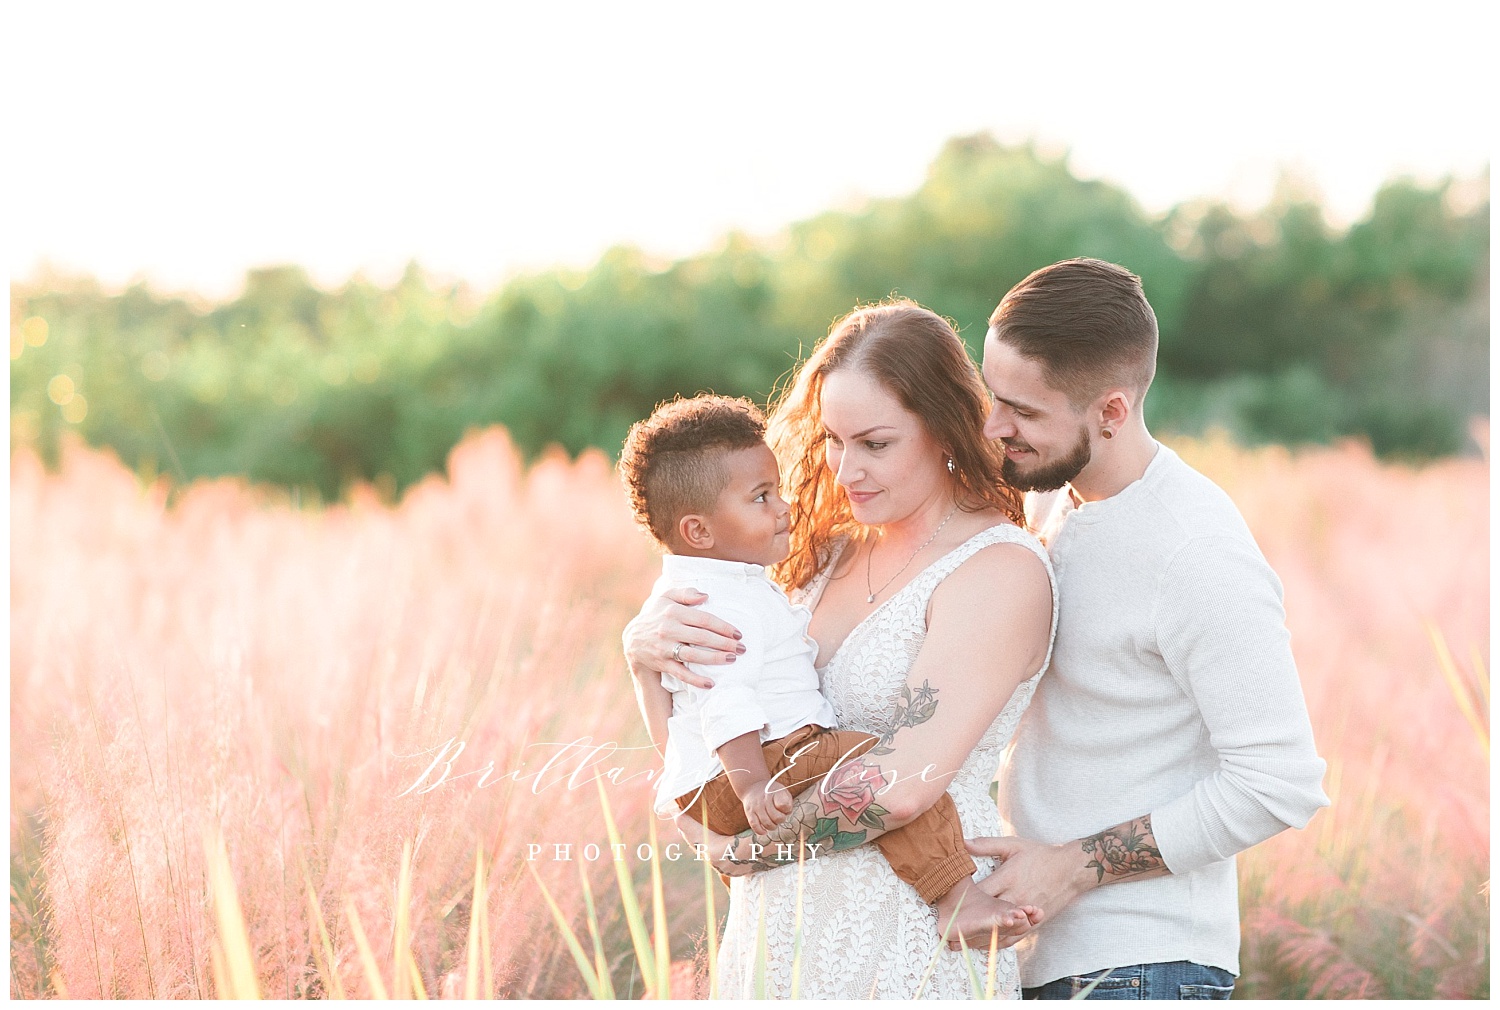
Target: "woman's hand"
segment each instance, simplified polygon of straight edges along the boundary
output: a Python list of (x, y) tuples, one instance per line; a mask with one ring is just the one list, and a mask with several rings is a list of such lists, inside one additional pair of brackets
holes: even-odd
[(638, 678), (645, 672), (672, 674), (684, 683), (705, 689), (713, 687), (713, 681), (690, 670), (685, 664), (720, 665), (734, 662), (738, 654), (744, 651), (738, 630), (723, 620), (696, 608), (707, 599), (706, 594), (689, 589), (668, 591), (647, 601), (640, 614), (627, 625), (622, 641), (627, 663), (633, 675)]

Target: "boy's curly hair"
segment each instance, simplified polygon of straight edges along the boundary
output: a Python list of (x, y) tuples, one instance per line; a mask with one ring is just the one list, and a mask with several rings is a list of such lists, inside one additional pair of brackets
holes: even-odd
[(680, 517), (711, 510), (729, 479), (721, 462), (725, 453), (764, 443), (766, 419), (761, 411), (748, 399), (706, 394), (687, 399), (679, 398), (660, 404), (648, 418), (633, 425), (626, 437), (618, 467), (637, 521), (664, 547), (671, 549), (669, 540)]

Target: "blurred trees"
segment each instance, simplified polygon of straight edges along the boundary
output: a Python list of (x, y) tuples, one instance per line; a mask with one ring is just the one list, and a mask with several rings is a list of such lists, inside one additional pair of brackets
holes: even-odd
[(763, 400), (837, 317), (857, 303), (901, 293), (953, 317), (977, 358), (989, 312), (1008, 288), (1036, 267), (1071, 256), (1099, 256), (1140, 273), (1162, 327), (1160, 370), (1146, 407), (1154, 429), (1196, 432), (1218, 423), (1248, 441), (1324, 441), (1344, 435), (1366, 436), (1381, 454), (1425, 457), (1460, 450), (1467, 417), (1488, 412), (1488, 179), (1423, 186), (1397, 179), (1379, 191), (1367, 217), (1342, 233), (1327, 226), (1318, 200), (1287, 179), (1268, 206), (1248, 216), (1215, 202), (1189, 202), (1154, 220), (1114, 185), (1075, 178), (1065, 160), (978, 136), (950, 141), (916, 193), (797, 223), (772, 240), (730, 235), (714, 252), (658, 264), (631, 248), (614, 248), (586, 272), (561, 270), (517, 278), (483, 302), (463, 287), (435, 288), (414, 265), (388, 290), (356, 278), (337, 291), (321, 291), (295, 266), (253, 271), (238, 299), (210, 307), (156, 295), (141, 285), (111, 296), (87, 280), (52, 278), (12, 291), (12, 436), (53, 458), (63, 429), (108, 446), (145, 475), (241, 475), (335, 497), (353, 480), (373, 481), (390, 494), (438, 468), (466, 428), (499, 423), (532, 455), (554, 442), (575, 453), (593, 445), (615, 453), (628, 426), (664, 398), (708, 389)]

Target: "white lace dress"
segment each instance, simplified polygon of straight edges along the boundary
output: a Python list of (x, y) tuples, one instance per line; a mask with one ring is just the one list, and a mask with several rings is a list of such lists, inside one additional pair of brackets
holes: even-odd
[[(719, 992), (724, 998), (792, 998), (797, 939), (799, 869), (803, 873), (799, 998), (976, 998), (984, 995), (989, 969), (988, 952), (955, 953), (940, 942), (936, 912), (909, 885), (896, 877), (878, 847), (868, 845), (732, 880), (727, 923), (719, 954)], [(891, 730), (901, 690), (925, 637), (925, 611), (936, 585), (978, 550), (992, 544), (1017, 543), (1034, 551), (1054, 579), (1047, 552), (1033, 536), (1007, 523), (984, 530), (935, 562), (858, 624), (820, 673), (822, 691), (833, 705), (840, 727), (878, 735)], [(1045, 668), (1019, 686), (949, 785), (967, 837), (1001, 834), (998, 812), (989, 790), (1004, 752)], [(997, 997), (1021, 997), (1015, 952), (1007, 948), (996, 957), (994, 991)], [(815, 607), (833, 563), (800, 596)], [(992, 859), (976, 857), (979, 879), (993, 871)], [(1053, 629), (1055, 633), (1058, 601), (1053, 581)], [(1004, 619), (1003, 599), (996, 599), (996, 619)]]

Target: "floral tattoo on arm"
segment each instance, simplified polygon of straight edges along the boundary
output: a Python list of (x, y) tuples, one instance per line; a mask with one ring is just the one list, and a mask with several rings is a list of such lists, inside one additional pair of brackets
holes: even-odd
[(820, 785), (797, 796), (792, 813), (777, 828), (763, 835), (747, 829), (734, 837), (734, 851), (762, 852), (754, 858), (727, 857), (729, 862), (768, 869), (797, 860), (807, 852), (814, 856), (858, 847), (866, 842), (869, 828), (884, 832), (888, 810), (875, 801), (877, 794), (895, 780), (895, 771), (887, 771), (870, 759), (895, 752), (892, 741), (899, 730), (917, 726), (930, 720), (936, 712), (938, 690), (925, 680), (915, 691), (904, 685), (893, 724), (863, 756), (838, 765)]
[(1166, 865), (1156, 845), (1149, 814), (1105, 830), (1081, 840), (1082, 853), (1093, 857), (1085, 866), (1097, 870), (1098, 882), (1103, 883), (1107, 874), (1115, 880), (1167, 869)]

